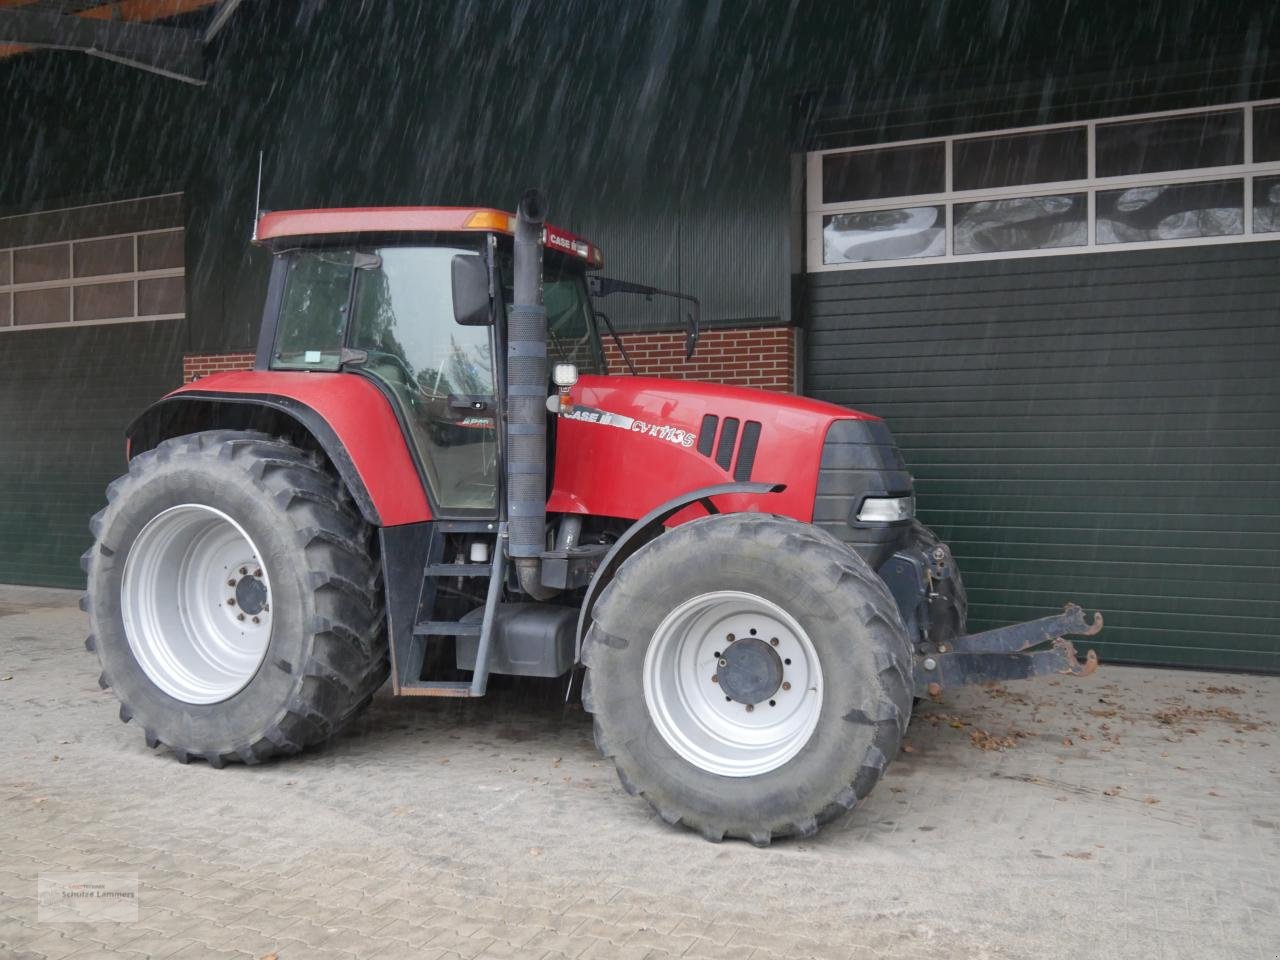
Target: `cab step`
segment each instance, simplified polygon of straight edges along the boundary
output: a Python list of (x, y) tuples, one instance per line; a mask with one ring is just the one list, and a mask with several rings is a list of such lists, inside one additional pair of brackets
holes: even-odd
[(405, 696), (417, 696), (467, 698), (473, 697), (471, 681), (431, 682), (422, 681), (400, 686), (399, 694)]
[(482, 631), (482, 623), (477, 621), (425, 621), (415, 625), (413, 633), (415, 637), (438, 636), (479, 636)]
[[(438, 521), (431, 524), (416, 607), (416, 622), (397, 637), (393, 650), (393, 683), (396, 694), (413, 696), (478, 697), (485, 694), (491, 667), (495, 616), (506, 575), (506, 524), (502, 522)], [(476, 661), (469, 681), (447, 681), (422, 678), (424, 664), (428, 663), (427, 646), (433, 637), (475, 638)], [(436, 619), (438, 583), (459, 577), (488, 578), (482, 619), (450, 620)], [(458, 533), (489, 534), (490, 562), (445, 562), (447, 536)]]

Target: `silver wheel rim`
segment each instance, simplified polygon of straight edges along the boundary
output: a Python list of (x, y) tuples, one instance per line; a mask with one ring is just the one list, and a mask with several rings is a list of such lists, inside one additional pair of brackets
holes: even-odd
[[(681, 757), (701, 770), (724, 776), (749, 777), (767, 773), (786, 764), (808, 743), (817, 725), (822, 705), (822, 672), (815, 647), (799, 623), (777, 604), (748, 592), (718, 591), (693, 597), (672, 610), (656, 630), (646, 653), (643, 674), (644, 697), (651, 719), (666, 743)], [(727, 644), (749, 639), (765, 641), (778, 656), (783, 684), (772, 695), (750, 705), (728, 697), (718, 678)]]
[(131, 652), (149, 679), (170, 697), (192, 704), (212, 704), (232, 697), (250, 682), (264, 659), (271, 635), (271, 590), (259, 551), (242, 527), (223, 512), (205, 505), (185, 504), (167, 509), (150, 520), (134, 541), (125, 564), (121, 590), (122, 620)]

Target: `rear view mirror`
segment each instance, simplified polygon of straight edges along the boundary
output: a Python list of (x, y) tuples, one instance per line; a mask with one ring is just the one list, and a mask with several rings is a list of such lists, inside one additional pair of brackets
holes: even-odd
[(487, 325), (492, 322), (488, 267), (484, 257), (477, 254), (457, 254), (452, 258), (451, 268), (452, 290), (455, 320), (459, 325)]

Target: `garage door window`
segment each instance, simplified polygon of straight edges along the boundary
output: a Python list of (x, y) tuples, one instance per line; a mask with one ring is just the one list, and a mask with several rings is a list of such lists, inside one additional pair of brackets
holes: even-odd
[(185, 267), (181, 193), (126, 201), (80, 206), (0, 218), (0, 331), (88, 324), (173, 319), (185, 316)]
[(810, 153), (808, 160), (807, 239), (810, 270), (819, 271), (897, 266), (915, 263), (1061, 254), (1180, 245), (1280, 239), (1280, 100), (1222, 106)]

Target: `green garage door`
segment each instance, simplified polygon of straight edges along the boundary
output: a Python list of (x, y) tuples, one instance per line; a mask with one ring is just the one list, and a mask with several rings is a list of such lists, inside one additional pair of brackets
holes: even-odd
[(971, 597), (971, 627), (979, 629), (1042, 615), (1069, 599), (1105, 610), (1107, 627), (1095, 647), (1106, 660), (1280, 671), (1280, 242), (810, 274), (805, 392), (885, 417), (916, 478), (921, 517), (950, 542), (960, 562)]
[(103, 506), (105, 485), (125, 471), (124, 428), (146, 405), (180, 384), (182, 321), (165, 321), (0, 333), (0, 582), (79, 588), (84, 583), (78, 559), (91, 542), (88, 519)]

